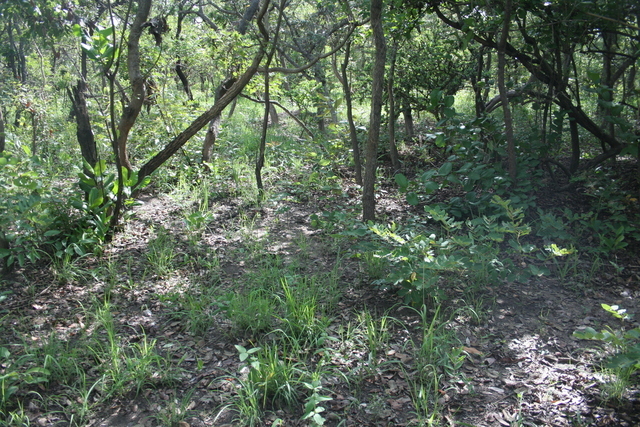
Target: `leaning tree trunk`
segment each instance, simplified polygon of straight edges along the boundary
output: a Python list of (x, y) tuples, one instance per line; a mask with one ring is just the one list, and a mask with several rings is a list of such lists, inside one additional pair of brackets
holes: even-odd
[[(222, 110), (218, 114), (211, 118), (202, 148), (201, 159), (202, 163), (210, 162), (214, 146), (219, 132)], [(248, 29), (249, 24), (258, 10), (260, 4), (260, 0), (251, 0), (250, 5), (246, 8), (242, 18), (238, 24), (236, 30), (240, 35), (244, 35)], [(214, 104), (217, 104), (220, 99), (226, 94), (230, 87), (236, 83), (237, 78), (233, 76), (233, 72), (229, 71), (227, 77), (216, 90), (216, 94), (214, 100)]]
[[(254, 58), (251, 65), (245, 71), (231, 86), (223, 96), (207, 111), (194, 120), (193, 122), (171, 141), (158, 153), (140, 168), (137, 175), (138, 179), (137, 185), (157, 169), (173, 155), (184, 146), (184, 144), (215, 117), (221, 114), (224, 109), (238, 96), (256, 73), (264, 56), (264, 49), (260, 49)], [(270, 0), (265, 0), (258, 15), (257, 19), (261, 20), (270, 4)]]
[(365, 158), (366, 159), (362, 201), (363, 207), (363, 221), (375, 221), (375, 187), (377, 163), (377, 154), (379, 135), (380, 137), (381, 113), (383, 101), (383, 87), (386, 52), (386, 46), (382, 23), (382, 16), (383, 0), (371, 0), (370, 12), (370, 24), (373, 32), (375, 51), (375, 57), (373, 71), (370, 123)]

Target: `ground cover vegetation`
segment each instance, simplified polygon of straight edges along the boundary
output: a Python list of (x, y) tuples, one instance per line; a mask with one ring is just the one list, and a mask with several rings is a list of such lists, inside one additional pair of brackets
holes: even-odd
[(640, 424), (640, 327), (637, 320), (640, 294), (640, 78), (640, 6), (634, 1), (419, 1), (393, 0), (304, 2), (281, 0), (63, 2), (5, 0), (0, 9), (0, 426), (227, 426), (231, 425), (512, 426), (632, 426)]

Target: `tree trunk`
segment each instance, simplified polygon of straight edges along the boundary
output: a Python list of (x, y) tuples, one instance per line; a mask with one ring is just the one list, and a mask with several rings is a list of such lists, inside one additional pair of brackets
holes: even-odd
[[(203, 143), (201, 162), (210, 162), (214, 147), (218, 134), (221, 121), (222, 110), (210, 119), (209, 127)], [(244, 35), (248, 28), (249, 23), (257, 12), (261, 0), (251, 0), (250, 5), (246, 8), (242, 18), (236, 29), (239, 34)], [(230, 87), (236, 83), (237, 79), (230, 70), (228, 71), (226, 79), (219, 85), (215, 92), (214, 107), (222, 97), (226, 94)], [(264, 9), (264, 5), (260, 12), (261, 14)], [(271, 0), (266, 0), (267, 4)]]
[(579, 135), (578, 126), (575, 120), (569, 117), (570, 132), (571, 138), (571, 158), (569, 170), (572, 175), (578, 170), (579, 166), (579, 162), (581, 153), (580, 144), (580, 139)]
[[(210, 162), (213, 154), (213, 148), (217, 139), (219, 132), (221, 121), (221, 112), (210, 120), (202, 149), (202, 158), (201, 160), (203, 163)], [(214, 99), (214, 103), (218, 102), (227, 92), (231, 86), (235, 83), (236, 79), (234, 78), (229, 78), (222, 83), (216, 90), (216, 93)]]
[(187, 96), (189, 101), (193, 101), (193, 96), (188, 79), (183, 69), (181, 60), (179, 57), (175, 65), (175, 70), (182, 84), (183, 89)]
[(415, 134), (414, 120), (413, 119), (412, 111), (409, 99), (403, 96), (402, 101), (402, 112), (404, 120), (405, 131), (407, 140), (411, 140), (414, 138)]
[[(207, 111), (194, 120), (190, 125), (171, 141), (158, 153), (139, 169), (138, 174), (138, 184), (160, 167), (166, 161), (181, 148), (184, 144), (217, 115), (221, 114), (225, 107), (229, 105), (242, 91), (258, 70), (261, 61), (264, 56), (264, 50), (261, 48), (254, 58), (251, 65), (245, 71), (233, 84), (223, 96)], [(258, 19), (261, 19), (270, 3), (270, 0), (264, 0)]]
[[(189, 101), (193, 101), (193, 97), (188, 78), (184, 72), (182, 65), (181, 59), (179, 56), (176, 61), (174, 69), (177, 75), (181, 82), (183, 89), (187, 96)], [(183, 5), (181, 2), (178, 7), (179, 7), (178, 18), (176, 29), (175, 39), (180, 40), (182, 25), (183, 20), (186, 15), (183, 11)]]
[[(124, 181), (123, 169), (126, 168), (131, 175), (132, 166), (129, 160), (127, 149), (128, 136), (142, 108), (145, 98), (144, 78), (140, 68), (140, 56), (139, 41), (143, 30), (143, 26), (147, 20), (151, 9), (151, 0), (139, 0), (135, 18), (130, 30), (127, 46), (128, 47), (127, 64), (132, 93), (129, 104), (123, 110), (118, 127), (114, 132), (112, 143), (113, 152), (116, 158), (116, 165), (118, 184), (118, 189), (110, 223), (110, 229), (106, 240), (111, 239), (118, 225), (124, 204), (124, 197), (123, 193)], [(108, 74), (110, 91), (110, 104), (112, 121), (115, 121), (114, 89), (116, 78), (116, 72)]]
[(119, 157), (121, 165), (131, 172), (133, 169), (129, 159), (127, 147), (128, 137), (131, 130), (142, 108), (145, 97), (144, 77), (140, 68), (140, 53), (139, 42), (143, 29), (143, 24), (147, 21), (151, 7), (151, 0), (139, 0), (137, 13), (131, 28), (127, 45), (128, 52), (127, 59), (127, 64), (129, 75), (129, 80), (132, 92), (129, 103), (123, 112), (118, 126), (117, 143), (118, 150), (117, 154)]
[[(93, 167), (98, 161), (97, 149), (94, 135), (92, 129), (85, 96), (86, 90), (86, 84), (81, 78), (75, 87), (68, 91), (68, 95), (72, 103), (73, 112), (76, 120), (76, 136), (81, 149), (81, 153), (85, 161)], [(91, 174), (87, 169), (84, 173)]]
[(0, 154), (4, 152), (5, 148), (5, 142), (6, 140), (5, 135), (5, 123), (4, 119), (3, 110), (1, 106), (0, 107)]
[(513, 133), (513, 127), (510, 106), (505, 81), (505, 68), (506, 64), (505, 55), (505, 50), (509, 31), (511, 11), (511, 0), (506, 0), (504, 8), (503, 25), (501, 37), (498, 46), (498, 83), (499, 91), (502, 102), (505, 126), (505, 137), (507, 145), (508, 161), (508, 170), (513, 184), (515, 184), (517, 173), (517, 169), (515, 147), (515, 143)]
[(394, 40), (392, 48), (390, 70), (387, 80), (388, 84), (388, 103), (389, 101), (388, 110), (388, 125), (389, 147), (390, 157), (394, 173), (400, 170), (400, 164), (396, 142), (395, 137), (396, 111), (395, 110), (394, 81), (397, 47), (397, 41)]
[(351, 41), (350, 40), (345, 43), (345, 51), (344, 60), (341, 65), (340, 72), (340, 80), (342, 85), (345, 98), (346, 110), (353, 156), (356, 182), (359, 185), (363, 185), (360, 147), (357, 135), (357, 132), (353, 117), (353, 110), (350, 84), (348, 78), (347, 69), (350, 58)]
[[(269, 121), (269, 116), (273, 108), (270, 99), (270, 78), (269, 67), (276, 51), (283, 14), (286, 0), (281, 0), (278, 10), (279, 12), (273, 40), (271, 42), (271, 48), (267, 55), (265, 63), (264, 82), (264, 87), (265, 93), (264, 97), (265, 105), (261, 136), (255, 170), (255, 174), (258, 191), (258, 204), (262, 203), (265, 199), (265, 192), (261, 172), (265, 162), (265, 154), (266, 148), (267, 132)], [(259, 28), (266, 42), (269, 42), (269, 37), (266, 29), (263, 23), (258, 22)]]
[[(615, 83), (613, 80), (613, 58), (615, 54), (613, 51), (616, 40), (615, 34), (603, 31), (602, 36), (604, 50), (603, 57), (601, 80), (602, 89), (598, 93), (601, 102), (597, 106), (602, 119), (601, 127), (606, 130), (610, 135), (615, 137), (615, 124), (607, 118), (611, 115), (611, 107), (613, 100), (613, 88)], [(602, 140), (602, 151), (605, 152), (607, 148)]]
[(386, 55), (386, 46), (382, 23), (382, 16), (383, 0), (371, 0), (370, 13), (370, 24), (373, 31), (375, 54), (373, 73), (371, 104), (370, 124), (365, 156), (366, 158), (362, 200), (363, 208), (363, 221), (375, 221), (375, 189), (377, 162), (377, 152), (381, 121), (381, 114), (383, 99), (383, 92), (384, 74)]

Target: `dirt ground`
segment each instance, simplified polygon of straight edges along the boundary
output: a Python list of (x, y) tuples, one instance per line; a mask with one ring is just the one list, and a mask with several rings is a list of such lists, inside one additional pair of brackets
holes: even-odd
[[(441, 387), (442, 425), (483, 427), (512, 426), (640, 426), (640, 393), (637, 376), (622, 400), (603, 400), (602, 386), (607, 381), (599, 368), (602, 355), (596, 343), (577, 340), (571, 333), (586, 325), (599, 330), (607, 324), (617, 328), (623, 324), (602, 310), (600, 303), (619, 304), (640, 320), (640, 263), (637, 253), (620, 254), (619, 264), (625, 268), (618, 272), (611, 264), (600, 268), (594, 283), (584, 284), (552, 277), (537, 277), (525, 283), (499, 283), (481, 290), (482, 314), (478, 322), (468, 322), (462, 316), (449, 322), (467, 351), (459, 376)], [(86, 425), (151, 427), (159, 424), (153, 416), (190, 390), (189, 415), (177, 426), (234, 426), (233, 411), (224, 404), (234, 391), (230, 381), (225, 385), (225, 376), (238, 371), (239, 362), (235, 344), (248, 345), (248, 341), (229, 334), (230, 326), (222, 318), (201, 337), (185, 332), (184, 324), (170, 315), (158, 296), (179, 285), (182, 279), (180, 270), (168, 278), (152, 277), (111, 297), (115, 318), (132, 341), (142, 328), (150, 339), (156, 339), (165, 356), (181, 362), (183, 373), (178, 384), (116, 399), (98, 410)], [(285, 215), (277, 213), (274, 208), (248, 209), (232, 198), (213, 202), (213, 220), (208, 224), (202, 244), (212, 247), (220, 261), (220, 285), (232, 289), (234, 282), (245, 273), (247, 267), (234, 250), (239, 243), (232, 232), (238, 228), (238, 216), (254, 216), (253, 233), (270, 233), (265, 251), (286, 257), (296, 250), (290, 242), (302, 238), (310, 243), (309, 263), (324, 268), (334, 256), (323, 244), (322, 231), (312, 228), (309, 217), (323, 208), (323, 200), (312, 197), (308, 204), (282, 202), (288, 209)], [(17, 270), (5, 281), (14, 292), (2, 304), (6, 313), (3, 323), (11, 331), (12, 339), (40, 340), (52, 331), (72, 339), (84, 329), (88, 320), (82, 317), (82, 307), (105, 291), (105, 283), (82, 279), (56, 283), (48, 266), (37, 269)], [(326, 404), (327, 426), (393, 426), (416, 425), (406, 376), (412, 374), (392, 363), (364, 379), (356, 391), (336, 378), (324, 384), (333, 399)], [(375, 291), (363, 278), (355, 261), (347, 261), (342, 271), (343, 296), (331, 328), (350, 319), (364, 306), (377, 313), (388, 313), (408, 327), (396, 329), (381, 360), (411, 364), (402, 348), (408, 334), (417, 333), (417, 313), (403, 307), (395, 293)], [(153, 229), (162, 226), (179, 240), (184, 226), (178, 214), (181, 208), (167, 196), (147, 194), (131, 219), (102, 256), (118, 260), (143, 257)], [(28, 409), (36, 426), (67, 425), (67, 420), (51, 408), (41, 407), (34, 398)], [(272, 425), (277, 418), (286, 426), (307, 425), (296, 411), (267, 411), (263, 425)], [(378, 210), (390, 216), (405, 209), (395, 198), (385, 199), (382, 192)], [(132, 269), (123, 262), (118, 273), (143, 274)], [(341, 361), (345, 370), (358, 367), (354, 361)], [(454, 306), (458, 289), (448, 289)], [(86, 268), (96, 267), (97, 260), (86, 260)], [(578, 266), (588, 270), (590, 265)]]

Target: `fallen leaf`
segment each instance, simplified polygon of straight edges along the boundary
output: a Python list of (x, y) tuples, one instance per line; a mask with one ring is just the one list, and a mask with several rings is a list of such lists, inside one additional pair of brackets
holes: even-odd
[(470, 354), (477, 355), (482, 355), (483, 353), (475, 348), (471, 347), (463, 346), (462, 350)]

